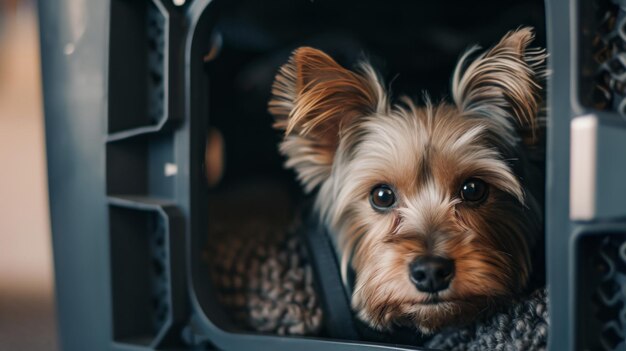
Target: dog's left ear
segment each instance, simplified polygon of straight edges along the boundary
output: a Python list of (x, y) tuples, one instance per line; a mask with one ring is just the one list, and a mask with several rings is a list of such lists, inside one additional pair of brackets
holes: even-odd
[(511, 134), (515, 127), (525, 129), (534, 129), (537, 122), (537, 115), (542, 102), (541, 92), (542, 88), (541, 83), (545, 77), (545, 65), (546, 53), (544, 49), (527, 48), (534, 38), (533, 29), (526, 27), (507, 33), (498, 44), (469, 63), (467, 58), (479, 48), (475, 47), (464, 54), (456, 67), (452, 84), (453, 99), (459, 110), (470, 115), (485, 117), (496, 123), (501, 132)]

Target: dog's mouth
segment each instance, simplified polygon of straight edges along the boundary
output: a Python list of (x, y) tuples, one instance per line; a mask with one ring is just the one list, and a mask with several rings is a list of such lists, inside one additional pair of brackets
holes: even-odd
[(435, 305), (440, 303), (444, 300), (437, 295), (431, 295), (427, 297), (421, 304), (428, 305)]
[(421, 305), (429, 305), (429, 306), (445, 304), (449, 304), (457, 302), (456, 300), (448, 298), (444, 298), (437, 294), (430, 294), (427, 298), (420, 302)]

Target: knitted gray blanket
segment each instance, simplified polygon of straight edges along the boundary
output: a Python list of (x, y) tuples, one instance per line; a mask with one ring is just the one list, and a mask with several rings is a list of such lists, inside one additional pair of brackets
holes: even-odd
[(547, 349), (548, 325), (547, 294), (545, 289), (540, 289), (502, 312), (494, 315), (487, 319), (460, 329), (452, 329), (441, 332), (428, 341), (427, 346), (434, 349), (459, 351), (468, 350), (472, 351), (495, 350), (501, 351), (534, 350), (543, 350)]
[[(208, 221), (210, 238), (206, 258), (210, 266), (211, 278), (218, 291), (218, 299), (233, 317), (233, 321), (244, 330), (283, 335), (318, 335), (322, 329), (322, 310), (314, 288), (313, 273), (300, 238), (295, 234), (298, 224), (288, 225), (287, 215), (282, 218), (268, 217), (267, 213), (255, 215), (247, 211), (245, 221), (223, 214), (216, 216), (219, 220)], [(546, 349), (548, 327), (547, 296), (545, 289), (540, 289), (504, 310), (474, 324), (459, 328), (450, 328), (434, 336), (424, 345), (415, 345), (434, 349), (451, 350), (522, 350), (529, 351)]]

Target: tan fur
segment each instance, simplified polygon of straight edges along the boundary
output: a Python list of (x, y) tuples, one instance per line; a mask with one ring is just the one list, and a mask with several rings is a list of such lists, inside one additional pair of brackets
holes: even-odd
[[(343, 254), (343, 273), (351, 265), (357, 276), (351, 303), (361, 319), (378, 329), (388, 329), (396, 325), (410, 325), (428, 333), (450, 324), (466, 322), (489, 310), (496, 302), (509, 299), (524, 288), (531, 272), (530, 251), (540, 232), (540, 215), (526, 207), (528, 196), (521, 181), (505, 158), (520, 140), (516, 127), (534, 126), (541, 101), (539, 96), (540, 66), (545, 57), (542, 51), (528, 51), (527, 46), (532, 38), (532, 31), (524, 28), (506, 35), (499, 44), (468, 64), (466, 55), (462, 58), (453, 78), (454, 105), (444, 103), (433, 105), (426, 99), (424, 106), (419, 107), (405, 97), (400, 104), (391, 105), (372, 68), (364, 63), (356, 74), (343, 68), (324, 53), (310, 48), (298, 49), (277, 76), (269, 109), (276, 117), (275, 127), (286, 132), (280, 150), (287, 158), (286, 166), (296, 170), (306, 190), (318, 189), (316, 205), (323, 219), (336, 234)], [(443, 256), (455, 260), (456, 274), (447, 290), (434, 294), (421, 293), (410, 281), (407, 266), (414, 258), (423, 254)], [(479, 206), (471, 206), (460, 200), (459, 189), (467, 178), (479, 178), (490, 185), (489, 198)], [(389, 212), (376, 212), (368, 201), (371, 190), (379, 184), (389, 184), (397, 195), (397, 206)]]

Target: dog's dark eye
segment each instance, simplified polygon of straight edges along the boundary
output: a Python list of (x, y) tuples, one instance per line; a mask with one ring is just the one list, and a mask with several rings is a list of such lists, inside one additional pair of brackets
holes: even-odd
[(460, 195), (463, 201), (474, 203), (479, 203), (483, 201), (487, 198), (488, 192), (488, 188), (487, 184), (483, 181), (479, 179), (474, 178), (470, 178), (464, 182), (460, 190)]
[(396, 201), (395, 195), (393, 191), (389, 186), (385, 185), (380, 185), (375, 187), (372, 191), (370, 195), (370, 203), (374, 209), (384, 211), (388, 209), (394, 205)]

